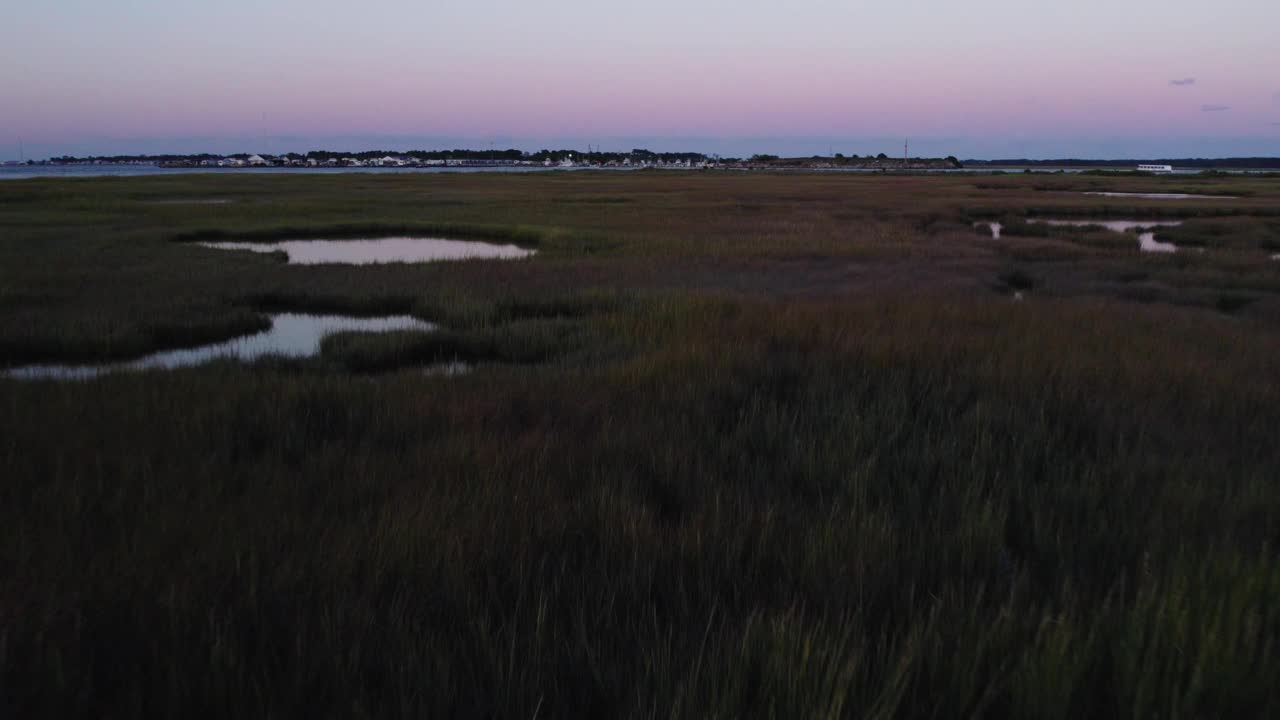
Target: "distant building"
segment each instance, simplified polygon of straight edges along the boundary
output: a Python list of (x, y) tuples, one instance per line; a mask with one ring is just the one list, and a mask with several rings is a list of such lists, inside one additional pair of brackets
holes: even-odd
[(269, 164), (262, 156), (255, 154), (250, 156), (247, 160), (247, 164), (250, 166), (265, 166)]

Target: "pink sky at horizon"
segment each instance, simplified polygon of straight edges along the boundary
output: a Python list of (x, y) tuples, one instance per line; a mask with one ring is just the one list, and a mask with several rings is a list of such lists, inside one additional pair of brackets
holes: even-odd
[[(190, 0), (59, 1), (18, 7), (17, 21), (0, 30), (0, 142), (69, 143), (94, 138), (274, 135), (627, 136), (942, 136), (996, 138), (1007, 135), (1280, 137), (1280, 54), (1271, 35), (1280, 24), (1280, 2), (1223, 0), (1214, 6), (1135, 0), (1122, 4), (1083, 0), (1069, 7), (1034, 7), (1012, 0), (976, 0), (962, 9), (936, 0), (907, 0), (891, 5), (803, 0), (785, 8), (763, 3), (710, 0), (690, 8), (673, 0), (613, 9), (576, 0), (551, 0), (537, 7), (508, 0), (491, 0), (442, 9), (395, 1), (365, 3), (228, 0), (215, 8)], [(1178, 87), (1170, 81), (1190, 77), (1196, 82)]]

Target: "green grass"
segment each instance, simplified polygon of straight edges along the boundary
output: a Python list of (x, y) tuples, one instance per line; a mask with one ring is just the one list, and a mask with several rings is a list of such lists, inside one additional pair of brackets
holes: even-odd
[[(1280, 444), (1280, 268), (1229, 247), (1158, 257), (1098, 241), (1077, 227), (997, 240), (973, 231), (974, 208), (1014, 218), (1045, 202), (1041, 178), (995, 178), (1001, 189), (973, 188), (972, 178), (578, 173), (528, 176), (203, 176), (0, 184), (0, 363), (118, 357), (240, 332), (271, 310), (411, 314), (443, 325), (437, 333), (336, 334), (315, 360), (232, 363), (71, 383), (0, 381), (0, 711), (18, 717), (1267, 717), (1280, 713)], [(526, 260), (378, 266), (296, 266), (172, 241), (205, 228), (233, 235), (352, 226), (539, 228), (539, 254)], [(1205, 178), (1199, 184), (1248, 197), (1223, 204), (1252, 219), (1280, 188), (1257, 178)], [(141, 200), (234, 197), (228, 205), (141, 205)], [(474, 365), (462, 376), (423, 372), (453, 359)]]

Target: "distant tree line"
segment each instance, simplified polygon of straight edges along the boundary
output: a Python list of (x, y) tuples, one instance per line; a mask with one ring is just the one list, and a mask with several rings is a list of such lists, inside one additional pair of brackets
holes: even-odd
[[(772, 154), (754, 154), (747, 162), (755, 164), (775, 165), (781, 167), (802, 167), (813, 166), (826, 167), (833, 165), (840, 167), (878, 167), (882, 168), (886, 165), (901, 164), (902, 157), (891, 157), (882, 152), (876, 155), (860, 156), (856, 153), (848, 155), (839, 152), (829, 156), (817, 155), (802, 157), (782, 157)], [(963, 164), (952, 155), (942, 159), (913, 157), (908, 160), (915, 165), (923, 164), (934, 166), (945, 163), (956, 169), (962, 168)]]
[[(263, 158), (274, 159), (303, 160), (309, 158), (322, 162), (332, 159), (352, 158), (364, 161), (390, 156), (414, 158), (421, 160), (457, 160), (468, 159), (543, 162), (547, 160), (558, 162), (569, 158), (599, 163), (627, 160), (670, 163), (677, 162), (703, 162), (710, 158), (705, 154), (693, 152), (655, 152), (644, 149), (636, 149), (626, 152), (583, 151), (571, 149), (543, 149), (532, 153), (509, 148), (482, 150), (465, 149), (400, 151), (381, 149), (358, 151), (315, 150), (304, 153), (259, 153)], [(221, 154), (199, 153), (185, 154), (98, 155), (80, 157), (67, 155), (50, 158), (51, 163), (107, 162), (112, 163), (147, 162), (163, 163), (174, 162), (196, 162), (228, 158), (247, 159), (252, 153), (235, 153)]]

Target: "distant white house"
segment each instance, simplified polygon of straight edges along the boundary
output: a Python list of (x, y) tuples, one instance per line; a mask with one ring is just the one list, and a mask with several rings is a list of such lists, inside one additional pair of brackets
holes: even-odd
[(250, 156), (247, 160), (247, 164), (250, 166), (265, 166), (269, 164), (262, 156), (255, 154)]

